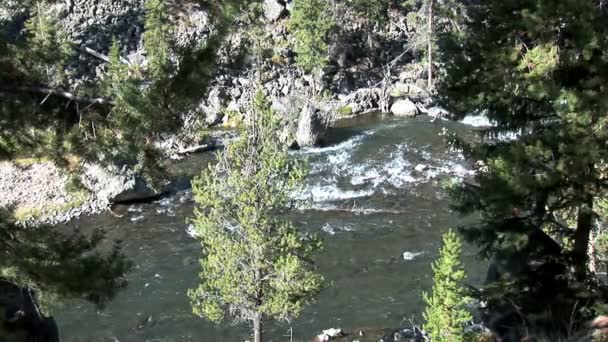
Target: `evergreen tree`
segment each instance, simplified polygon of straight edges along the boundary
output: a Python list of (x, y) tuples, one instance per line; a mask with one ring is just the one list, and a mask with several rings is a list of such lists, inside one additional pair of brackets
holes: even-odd
[(432, 294), (423, 293), (424, 300), (427, 306), (423, 315), (425, 320), (424, 329), (432, 342), (464, 342), (464, 325), (473, 318), (466, 308), (469, 300), (461, 283), (465, 278), (465, 273), (460, 261), (461, 243), (457, 235), (450, 229), (443, 237), (443, 245), (440, 251), (440, 258), (431, 266), (434, 272)]
[(454, 0), (446, 0), (439, 2), (435, 0), (407, 0), (402, 4), (407, 12), (408, 10), (407, 18), (408, 30), (414, 30), (411, 34), (411, 40), (408, 44), (411, 50), (425, 55), (427, 66), (427, 88), (431, 90), (437, 77), (436, 72), (437, 55), (442, 51), (437, 47), (442, 45), (442, 37), (448, 34), (456, 34), (460, 29), (460, 22), (464, 20), (463, 13), (463, 6), (462, 2)]
[(169, 20), (167, 8), (163, 0), (146, 0), (145, 5), (146, 13), (145, 22), (144, 45), (148, 59), (148, 71), (153, 80), (161, 80), (169, 76), (172, 72), (172, 66), (170, 58), (171, 52), (169, 43), (172, 29)]
[(288, 26), (293, 33), (295, 40), (294, 48), (297, 54), (296, 59), (296, 63), (306, 71), (310, 72), (319, 70), (326, 65), (328, 58), (328, 36), (334, 24), (330, 13), (329, 2), (326, 0), (295, 0)]
[(387, 24), (388, 16), (388, 10), (390, 1), (386, 0), (349, 0), (348, 3), (361, 17), (364, 20), (367, 33), (367, 40), (369, 48), (373, 48), (373, 36), (374, 26)]
[(4, 22), (0, 22), (0, 156), (6, 157), (22, 149), (36, 150), (42, 147), (48, 150), (49, 145), (57, 145), (57, 139), (48, 139), (50, 132), (56, 137), (66, 134), (65, 125), (65, 101), (61, 101), (63, 105), (57, 105), (57, 99), (51, 95), (65, 85), (65, 67), (73, 52), (65, 34), (61, 32), (57, 24), (48, 14), (49, 7), (44, 1), (29, 5), (30, 16), (25, 25), (23, 35), (17, 38), (9, 37)]
[(203, 249), (199, 287), (189, 292), (195, 314), (217, 322), (227, 316), (253, 324), (254, 342), (262, 342), (262, 323), (268, 319), (289, 319), (299, 314), (302, 308), (320, 289), (323, 278), (312, 270), (309, 258), (321, 245), (315, 238), (301, 233), (284, 217), (290, 206), (290, 193), (300, 184), (303, 174), (302, 169), (289, 157), (284, 147), (277, 143), (279, 122), (269, 103), (262, 94), (258, 92), (254, 105), (254, 117), (238, 140), (229, 144), (226, 150), (217, 156), (219, 161), (193, 181), (193, 188), (196, 204), (194, 224)]
[[(467, 20), (460, 35), (451, 37), (443, 55), (448, 75), (439, 88), (443, 105), (459, 117), (475, 112), (484, 114), (497, 125), (485, 131), (482, 142), (469, 144), (454, 138), (455, 147), (462, 148), (472, 160), (481, 161), (485, 166), (472, 182), (467, 182), (454, 193), (458, 209), (464, 213), (481, 212), (481, 222), (463, 229), (466, 238), (480, 246), (484, 255), (507, 261), (503, 273), (486, 292), (495, 308), (515, 308), (519, 315), (539, 314), (552, 329), (565, 326), (570, 319), (580, 317), (571, 309), (585, 307), (593, 296), (583, 290), (591, 283), (587, 271), (589, 236), (593, 228), (597, 198), (605, 198), (606, 180), (608, 102), (605, 95), (608, 76), (608, 13), (598, 7), (598, 3), (566, 0), (541, 1), (489, 0), (469, 5), (466, 14)], [(499, 139), (505, 135), (517, 134), (516, 138)]]

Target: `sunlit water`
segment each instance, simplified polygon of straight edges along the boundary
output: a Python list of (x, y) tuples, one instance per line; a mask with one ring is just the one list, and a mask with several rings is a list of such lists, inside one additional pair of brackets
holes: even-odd
[[(289, 341), (288, 331), (292, 326), (294, 341), (310, 341), (323, 329), (338, 327), (345, 329), (392, 329), (400, 327), (409, 318), (419, 319), (423, 306), (421, 292), (430, 289), (432, 275), (430, 263), (436, 258), (442, 232), (463, 222), (448, 206), (448, 202), (440, 188), (440, 180), (453, 177), (460, 178), (470, 175), (467, 165), (457, 154), (448, 152), (440, 135), (443, 127), (467, 136), (473, 128), (461, 124), (447, 121), (431, 122), (427, 117), (406, 120), (375, 118), (349, 122), (333, 130), (327, 147), (294, 152), (293, 158), (307, 158), (310, 171), (305, 190), (293, 196), (303, 201), (292, 218), (304, 230), (318, 233), (324, 241), (324, 249), (316, 259), (320, 272), (326, 277), (327, 287), (299, 318), (290, 323), (274, 324), (265, 325), (268, 341)], [(125, 206), (115, 210), (124, 216), (120, 218), (108, 214), (81, 219), (69, 225), (84, 229), (103, 227), (109, 230), (109, 237), (124, 240), (127, 254), (137, 265), (129, 276), (129, 286), (102, 311), (85, 302), (68, 302), (54, 311), (64, 341), (244, 341), (249, 337), (246, 327), (228, 322), (218, 326), (192, 315), (186, 292), (197, 284), (199, 245), (187, 233), (186, 218), (191, 215), (193, 206), (190, 191), (184, 190), (171, 197), (149, 204)], [(474, 257), (473, 249), (466, 246), (464, 259), (470, 274), (469, 281), (476, 285), (484, 276), (482, 263)], [(209, 160), (209, 156), (202, 155), (183, 162), (177, 168), (194, 172)]]

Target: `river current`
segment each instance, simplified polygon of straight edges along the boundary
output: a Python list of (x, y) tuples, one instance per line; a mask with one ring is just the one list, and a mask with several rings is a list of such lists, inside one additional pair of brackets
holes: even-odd
[[(447, 151), (441, 134), (445, 129), (470, 137), (474, 128), (463, 123), (438, 120), (434, 122), (428, 117), (409, 119), (369, 117), (342, 123), (332, 130), (327, 147), (293, 152), (293, 158), (306, 158), (311, 171), (303, 191), (293, 195), (302, 202), (291, 218), (301, 229), (319, 234), (325, 244), (316, 261), (328, 287), (306, 308), (300, 317), (289, 323), (268, 323), (265, 328), (268, 341), (289, 341), (289, 331), (292, 327), (294, 341), (311, 341), (321, 330), (336, 327), (349, 330), (394, 329), (407, 324), (409, 319), (419, 320), (423, 309), (422, 292), (430, 290), (432, 279), (431, 263), (437, 256), (442, 232), (463, 222), (461, 218), (450, 210), (448, 200), (441, 190), (441, 181), (472, 175), (468, 165), (457, 153)], [(122, 206), (114, 210), (123, 217), (106, 214), (83, 218), (69, 224), (70, 228), (85, 229), (100, 227), (107, 229), (110, 238), (123, 240), (127, 255), (136, 263), (128, 277), (130, 285), (102, 310), (82, 301), (67, 301), (52, 311), (60, 327), (62, 340), (67, 342), (88, 341), (150, 342), (155, 341), (243, 341), (248, 339), (247, 327), (229, 322), (216, 326), (192, 314), (186, 292), (197, 285), (200, 245), (188, 235), (187, 218), (192, 214), (192, 196), (190, 190), (182, 190), (171, 196), (153, 203)], [(478, 284), (484, 276), (483, 263), (476, 259), (474, 248), (465, 245), (463, 260), (468, 270), (470, 283)], [(207, 154), (190, 158), (174, 167), (196, 173), (210, 159)]]

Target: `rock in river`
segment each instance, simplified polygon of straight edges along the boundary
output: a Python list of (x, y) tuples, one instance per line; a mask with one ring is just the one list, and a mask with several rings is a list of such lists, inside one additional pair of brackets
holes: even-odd
[(402, 99), (397, 101), (392, 105), (391, 109), (391, 113), (396, 116), (405, 117), (412, 117), (418, 115), (418, 109), (416, 105), (411, 100), (407, 99)]
[(297, 143), (299, 147), (308, 147), (315, 146), (319, 144), (324, 134), (325, 127), (319, 110), (309, 103), (305, 105), (300, 114), (296, 135)]

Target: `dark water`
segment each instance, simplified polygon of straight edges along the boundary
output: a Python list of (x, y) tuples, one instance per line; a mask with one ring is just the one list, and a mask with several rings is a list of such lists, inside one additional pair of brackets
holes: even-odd
[[(329, 286), (292, 324), (267, 324), (268, 341), (288, 341), (287, 332), (292, 326), (294, 341), (310, 341), (323, 329), (338, 327), (345, 329), (383, 329), (398, 328), (406, 319), (419, 317), (423, 307), (421, 292), (430, 289), (432, 276), (430, 263), (436, 258), (442, 232), (460, 222), (460, 218), (450, 211), (439, 184), (441, 180), (466, 176), (468, 172), (466, 165), (458, 156), (447, 152), (440, 134), (443, 127), (466, 135), (471, 131), (470, 127), (454, 122), (430, 122), (429, 118), (424, 117), (411, 120), (375, 119), (347, 123), (333, 130), (329, 147), (295, 152), (294, 157), (308, 159), (311, 172), (305, 190), (294, 196), (305, 201), (293, 215), (293, 219), (302, 229), (319, 233), (324, 241), (324, 248), (316, 261)], [(155, 203), (116, 208), (123, 218), (106, 215), (84, 218), (70, 225), (82, 228), (104, 227), (110, 230), (110, 237), (125, 240), (128, 255), (137, 263), (129, 277), (130, 285), (108, 307), (100, 311), (85, 302), (68, 302), (54, 311), (64, 341), (244, 341), (249, 337), (245, 326), (228, 323), (219, 326), (213, 325), (191, 314), (186, 291), (197, 284), (199, 246), (186, 232), (186, 219), (192, 211), (191, 193), (186, 191)], [(466, 247), (464, 260), (469, 270), (471, 283), (479, 283), (484, 274), (482, 264), (474, 258), (474, 249)], [(208, 160), (209, 156), (199, 156), (177, 165), (178, 169), (195, 171)]]

